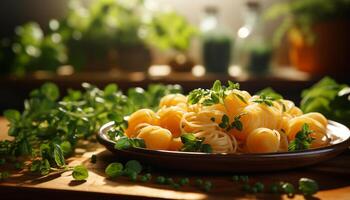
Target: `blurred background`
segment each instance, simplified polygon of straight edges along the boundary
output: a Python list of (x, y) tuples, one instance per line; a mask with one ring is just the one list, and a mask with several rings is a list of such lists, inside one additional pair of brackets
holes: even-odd
[(0, 111), (9, 108), (20, 108), (29, 91), (48, 81), (57, 83), (63, 92), (68, 88), (79, 88), (81, 83), (85, 81), (100, 86), (113, 82), (118, 84), (123, 89), (136, 86), (146, 87), (150, 83), (156, 82), (181, 84), (186, 91), (199, 87), (209, 87), (215, 79), (236, 81), (241, 83), (242, 88), (254, 92), (269, 86), (282, 93), (285, 97), (300, 102), (300, 92), (325, 76), (329, 76), (342, 83), (350, 83), (347, 73), (349, 64), (350, 40), (350, 0), (219, 0), (80, 0), (2, 0), (0, 4), (0, 88), (2, 95), (0, 102)]

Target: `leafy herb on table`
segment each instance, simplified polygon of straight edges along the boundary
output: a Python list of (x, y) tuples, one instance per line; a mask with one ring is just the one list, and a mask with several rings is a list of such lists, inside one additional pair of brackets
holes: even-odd
[[(116, 125), (122, 127), (126, 125), (123, 116), (130, 114), (138, 108), (137, 95), (130, 92), (129, 98), (121, 92), (115, 84), (111, 84), (102, 89), (87, 83), (82, 83), (83, 91), (69, 89), (67, 96), (61, 97), (58, 87), (52, 83), (45, 83), (39, 88), (32, 91), (24, 104), (24, 109), (22, 113), (16, 110), (8, 110), (4, 112), (4, 115), (10, 123), (8, 134), (14, 138), (12, 141), (6, 140), (0, 141), (0, 158), (25, 156), (29, 160), (33, 162), (30, 166), (30, 171), (35, 172), (40, 172), (43, 176), (53, 170), (65, 170), (66, 166), (65, 159), (73, 154), (79, 140), (89, 140), (99, 128), (103, 124), (110, 121), (114, 121)], [(177, 85), (165, 85), (153, 84), (148, 87), (148, 90), (143, 93), (147, 99), (146, 106), (155, 107), (163, 95), (175, 92), (181, 92), (181, 87)], [(143, 146), (141, 141), (132, 141), (131, 142), (133, 146)], [(116, 134), (121, 132), (121, 130), (116, 130)]]
[(293, 184), (286, 182), (285, 183), (281, 183), (281, 188), (284, 193), (288, 195), (288, 197), (293, 197), (295, 193), (295, 189)]
[(303, 91), (301, 95), (302, 99), (300, 106), (303, 112), (307, 113), (312, 112), (320, 112), (328, 118), (344, 124), (350, 127), (350, 121), (348, 120), (350, 117), (350, 87), (347, 85), (338, 83), (334, 80), (328, 77), (325, 77), (317, 83), (310, 88)]
[(105, 170), (105, 175), (106, 173), (107, 177), (111, 178), (115, 178), (122, 175), (123, 174), (123, 170), (124, 168), (122, 164), (118, 162), (114, 162), (116, 163), (112, 163), (107, 166)]
[(310, 134), (313, 132), (313, 131), (309, 129), (309, 125), (306, 123), (304, 123), (300, 131), (296, 134), (295, 139), (294, 139), (289, 143), (288, 147), (288, 151), (297, 151), (302, 150), (309, 149), (310, 146), (313, 139)]
[(298, 188), (304, 195), (309, 196), (315, 194), (319, 189), (319, 187), (316, 181), (313, 180), (308, 178), (301, 178), (299, 181), (299, 186)]
[(73, 170), (72, 175), (75, 180), (79, 181), (86, 180), (88, 177), (89, 176), (88, 171), (85, 166), (81, 165), (78, 165), (73, 168)]
[(181, 151), (192, 152), (200, 152), (211, 153), (212, 151), (212, 149), (210, 145), (209, 144), (205, 144), (203, 143), (205, 138), (197, 138), (194, 134), (190, 133), (185, 134), (181, 135), (181, 140), (183, 144), (182, 148), (180, 149)]
[[(111, 178), (115, 178), (119, 176), (128, 176), (132, 181), (136, 181), (138, 177), (138, 175), (143, 169), (142, 165), (136, 160), (129, 160), (125, 165), (125, 166), (121, 163), (117, 162), (109, 164), (106, 168), (105, 171), (107, 177)], [(151, 180), (150, 179), (150, 173), (149, 175), (144, 175), (146, 176), (143, 178), (141, 178), (145, 181)]]
[(138, 174), (141, 173), (141, 172), (143, 169), (142, 165), (136, 160), (129, 160), (125, 165), (125, 170), (132, 171)]

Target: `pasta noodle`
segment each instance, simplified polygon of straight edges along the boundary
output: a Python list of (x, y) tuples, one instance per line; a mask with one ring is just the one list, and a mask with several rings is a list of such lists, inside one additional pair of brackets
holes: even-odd
[(181, 108), (186, 109), (187, 105), (187, 100), (186, 96), (185, 96), (181, 94), (171, 94), (167, 95), (162, 98), (161, 99), (159, 105), (160, 108), (165, 107), (176, 106), (183, 107)]
[(283, 99), (274, 99), (261, 95), (256, 95), (252, 96), (247, 92), (242, 90), (226, 88), (224, 89), (217, 88), (212, 90), (197, 90), (199, 96), (193, 95), (185, 96), (181, 94), (169, 94), (160, 99), (159, 108), (156, 112), (149, 109), (142, 109), (131, 114), (128, 120), (128, 128), (124, 131), (128, 137), (135, 137), (144, 139), (147, 148), (152, 149), (159, 149), (175, 151), (181, 150), (184, 145), (181, 136), (188, 133), (192, 134), (197, 138), (202, 138), (202, 142), (209, 145), (214, 153), (265, 153), (284, 152), (289, 150), (291, 143), (295, 141), (297, 137), (301, 138), (300, 134), (310, 134), (302, 137), (310, 137), (309, 140), (310, 145), (303, 149), (321, 147), (329, 144), (329, 139), (326, 134), (328, 121), (321, 113), (309, 113), (305, 114), (291, 101)]
[(131, 114), (131, 115), (128, 120), (128, 127), (125, 131), (125, 134), (129, 137), (135, 137), (135, 133), (136, 134), (138, 129), (136, 128), (141, 124), (146, 123), (148, 124), (155, 125), (159, 124), (159, 119), (155, 112), (149, 109), (141, 109)]

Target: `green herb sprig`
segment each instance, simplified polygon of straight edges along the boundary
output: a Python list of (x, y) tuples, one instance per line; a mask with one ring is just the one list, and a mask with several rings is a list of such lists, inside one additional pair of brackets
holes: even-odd
[(210, 145), (208, 144), (204, 144), (204, 138), (198, 138), (193, 135), (195, 134), (189, 133), (181, 135), (181, 140), (183, 144), (182, 148), (180, 149), (181, 151), (192, 152), (200, 152), (211, 153), (212, 151), (212, 149)]
[[(143, 106), (151, 107), (155, 108), (158, 104), (159, 100), (163, 95), (181, 92), (181, 87), (178, 85), (168, 85), (154, 84), (150, 85), (146, 91), (134, 88), (129, 90), (129, 96), (126, 96), (119, 90), (117, 85), (113, 84), (107, 85), (104, 89), (100, 89), (88, 83), (82, 83), (83, 91), (69, 89), (66, 96), (60, 98), (60, 92), (57, 86), (52, 83), (45, 83), (39, 88), (32, 91), (24, 104), (24, 109), (22, 113), (16, 110), (8, 110), (4, 112), (4, 115), (10, 123), (8, 134), (14, 138), (13, 140), (6, 140), (0, 141), (0, 159), (11, 157), (25, 157), (32, 162), (29, 167), (31, 172), (37, 172), (45, 175), (54, 170), (60, 169), (64, 170), (67, 168), (65, 159), (73, 154), (79, 140), (89, 140), (98, 130), (102, 124), (112, 121), (120, 128), (108, 133), (114, 137), (123, 135), (122, 131), (126, 124), (123, 117), (133, 112)], [(135, 146), (144, 146), (143, 141), (132, 141), (125, 142)], [(138, 101), (142, 95), (146, 100), (141, 103)]]
[[(193, 104), (200, 103), (205, 106), (209, 106), (220, 103), (224, 104), (224, 99), (227, 95), (228, 92), (235, 89), (239, 89), (239, 84), (228, 81), (228, 86), (223, 86), (219, 80), (216, 80), (213, 85), (211, 89), (201, 89), (201, 88), (191, 91), (188, 96), (188, 102), (189, 104)], [(236, 94), (241, 100), (245, 102), (244, 98), (242, 97), (238, 94)]]
[(254, 100), (253, 101), (253, 102), (261, 104), (264, 104), (268, 106), (273, 106), (273, 101), (277, 100), (276, 99), (270, 96), (268, 96), (261, 94), (263, 95), (258, 96), (260, 97)]
[(313, 131), (309, 129), (309, 125), (306, 123), (304, 123), (300, 131), (296, 134), (295, 139), (290, 142), (288, 147), (288, 151), (295, 151), (309, 149), (310, 146), (312, 141), (314, 140), (310, 135)]
[(227, 131), (229, 131), (233, 129), (238, 129), (236, 130), (242, 131), (243, 129), (243, 125), (241, 121), (240, 120), (241, 116), (245, 114), (244, 113), (234, 117), (234, 119), (232, 123), (231, 124), (228, 116), (224, 114), (222, 117), (221, 122), (219, 125), (219, 127), (226, 130)]

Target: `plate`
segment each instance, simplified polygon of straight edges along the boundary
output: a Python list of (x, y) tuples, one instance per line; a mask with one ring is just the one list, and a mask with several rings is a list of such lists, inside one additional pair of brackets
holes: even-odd
[(128, 160), (133, 159), (161, 168), (176, 170), (218, 172), (257, 172), (283, 170), (307, 166), (322, 162), (336, 156), (348, 148), (350, 144), (350, 130), (342, 124), (329, 120), (327, 128), (327, 133), (331, 140), (331, 144), (326, 147), (295, 152), (264, 153), (262, 154), (232, 154), (210, 153), (185, 152), (161, 150), (152, 150), (141, 148), (133, 148), (125, 150), (118, 150), (114, 148), (115, 142), (108, 138), (107, 133), (113, 126), (115, 122), (110, 122), (102, 126), (97, 136), (98, 141), (119, 158)]

